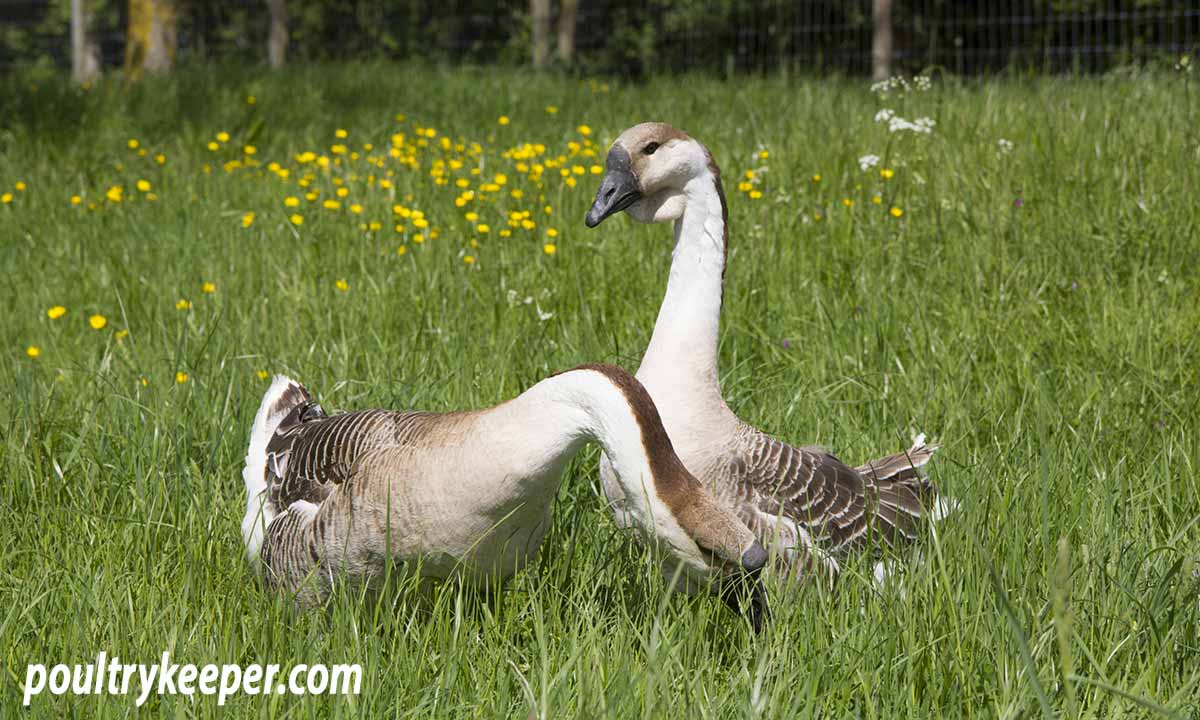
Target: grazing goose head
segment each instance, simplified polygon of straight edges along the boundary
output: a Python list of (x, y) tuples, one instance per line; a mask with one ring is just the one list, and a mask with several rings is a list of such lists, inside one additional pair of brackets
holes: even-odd
[(669, 124), (658, 122), (645, 122), (632, 127), (622, 133), (613, 144), (607, 156), (605, 174), (585, 221), (588, 227), (595, 227), (605, 219), (622, 210), (641, 223), (678, 221), (689, 202), (689, 185), (695, 182), (716, 182), (719, 189), (719, 174), (708, 150), (699, 142)]

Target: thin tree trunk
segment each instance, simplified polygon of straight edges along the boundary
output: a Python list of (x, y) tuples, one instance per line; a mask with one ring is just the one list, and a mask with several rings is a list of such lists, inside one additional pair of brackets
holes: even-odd
[(130, 77), (136, 79), (145, 71), (164, 72), (172, 69), (177, 47), (177, 16), (174, 0), (130, 0), (125, 62), (126, 70)]
[(286, 0), (266, 0), (270, 10), (270, 25), (268, 45), (268, 56), (271, 67), (279, 68), (285, 64), (289, 38), (287, 27), (287, 21)]
[(872, 74), (873, 79), (878, 81), (890, 77), (893, 46), (892, 0), (873, 0)]
[(566, 65), (572, 64), (575, 52), (576, 26), (579, 0), (562, 0), (557, 30), (558, 42), (557, 50), (559, 59)]
[(86, 83), (96, 78), (100, 73), (99, 49), (91, 29), (91, 17), (86, 0), (71, 0), (71, 25), (72, 77), (76, 83)]
[(541, 68), (547, 65), (550, 52), (549, 44), (550, 28), (550, 0), (530, 0), (530, 10), (532, 29), (532, 59), (534, 67)]

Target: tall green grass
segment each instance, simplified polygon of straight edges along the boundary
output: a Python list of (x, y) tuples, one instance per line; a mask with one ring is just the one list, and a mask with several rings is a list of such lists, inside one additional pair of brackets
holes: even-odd
[[(932, 91), (877, 99), (861, 81), (665, 78), (632, 87), (498, 70), (351, 65), (291, 68), (279, 74), (233, 67), (189, 71), (129, 88), (112, 81), (81, 92), (53, 78), (6, 77), (0, 102), (0, 216), (3, 432), (0, 442), (0, 707), (16, 716), (27, 663), (90, 663), (101, 649), (128, 662), (254, 663), (362, 662), (365, 682), (359, 697), (236, 697), (223, 709), (214, 698), (150, 697), (149, 712), (175, 716), (628, 717), (1195, 717), (1199, 716), (1200, 382), (1200, 141), (1194, 78), (1154, 74), (1021, 82), (936, 80)], [(375, 406), (445, 410), (492, 405), (556, 370), (599, 359), (635, 368), (653, 325), (670, 259), (670, 231), (617, 218), (591, 232), (581, 222), (598, 180), (585, 157), (574, 189), (548, 168), (542, 199), (503, 151), (529, 141), (566, 155), (587, 124), (599, 155), (624, 127), (645, 119), (669, 120), (707, 143), (724, 170), (732, 221), (721, 346), (722, 388), (741, 417), (791, 441), (823, 443), (854, 463), (902, 448), (917, 430), (943, 443), (932, 476), (963, 505), (925, 544), (926, 561), (881, 590), (871, 583), (869, 558), (852, 559), (838, 591), (772, 585), (773, 623), (758, 637), (714, 599), (671, 596), (640, 550), (615, 529), (602, 504), (593, 449), (571, 465), (555, 506), (555, 525), (536, 561), (494, 597), (447, 585), (423, 605), (400, 587), (379, 603), (342, 589), (323, 611), (303, 613), (261, 588), (243, 558), (241, 461), (267, 370), (303, 380), (330, 410)], [(296, 154), (373, 142), (377, 155), (399, 131), (415, 142), (415, 124), (479, 146), (483, 178), (501, 171), (525, 198), (500, 194), (469, 224), (452, 202), (459, 188), (433, 184), (431, 159), (465, 154), (423, 148), (419, 172), (386, 160), (395, 188), (367, 187), (365, 161), (319, 173), (311, 186), (330, 198), (339, 176), (352, 191), (338, 212), (304, 200)], [(26, 712), (36, 717), (133, 715), (132, 697), (54, 697), (45, 691)], [(440, 236), (397, 254), (395, 203), (422, 209)], [(891, 134), (873, 117), (880, 108), (937, 120), (931, 135)], [(500, 239), (508, 211), (529, 209), (539, 227)], [(252, 143), (258, 168), (221, 169)], [(756, 169), (758, 200), (735, 186)], [(291, 170), (286, 182), (264, 168), (272, 160)], [(205, 148), (219, 131), (232, 136), (216, 153)], [(859, 156), (882, 155), (881, 165), (861, 171)], [(119, 183), (122, 203), (103, 199)]]

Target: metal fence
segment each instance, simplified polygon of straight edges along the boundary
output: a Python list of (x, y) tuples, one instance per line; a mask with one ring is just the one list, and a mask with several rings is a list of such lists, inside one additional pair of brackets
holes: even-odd
[[(863, 75), (871, 70), (872, 1), (694, 0), (580, 0), (573, 64), (588, 72), (633, 75), (694, 70), (714, 73), (829, 72)], [(1096, 72), (1127, 64), (1196, 53), (1200, 40), (1200, 3), (1171, 0), (1031, 0), (1001, 1), (896, 0), (892, 12), (894, 32), (893, 67), (906, 72), (934, 66), (963, 76), (1012, 70), (1046, 72)], [(420, 58), (449, 62), (524, 63), (530, 56), (530, 13), (527, 1), (433, 0), (288, 0), (291, 59)], [(177, 0), (180, 63), (215, 60), (264, 61), (268, 19), (266, 0)], [(32, 64), (69, 68), (69, 0), (0, 0), (0, 68), (11, 70)], [(106, 69), (121, 66), (128, 0), (92, 0), (95, 30)]]

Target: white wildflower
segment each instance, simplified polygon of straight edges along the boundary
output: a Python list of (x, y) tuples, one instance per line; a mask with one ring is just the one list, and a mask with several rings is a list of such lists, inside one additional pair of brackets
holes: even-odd
[(895, 113), (890, 109), (884, 108), (879, 110), (874, 117), (875, 122), (888, 122), (894, 117)]
[(541, 309), (538, 303), (535, 307), (537, 315), (539, 321), (544, 322), (552, 318), (555, 315), (551, 312), (546, 312)]
[(1012, 141), (1002, 138), (998, 139), (998, 150), (1000, 154), (1006, 154), (1012, 151), (1014, 146)]
[(874, 167), (879, 164), (880, 160), (879, 156), (872, 154), (868, 154), (859, 158), (858, 162), (860, 169), (864, 171)]
[(911, 122), (899, 116), (892, 116), (889, 121), (889, 131), (894, 133), (901, 131), (909, 131), (920, 134), (929, 134), (936, 123), (932, 119), (927, 117), (919, 118)]

